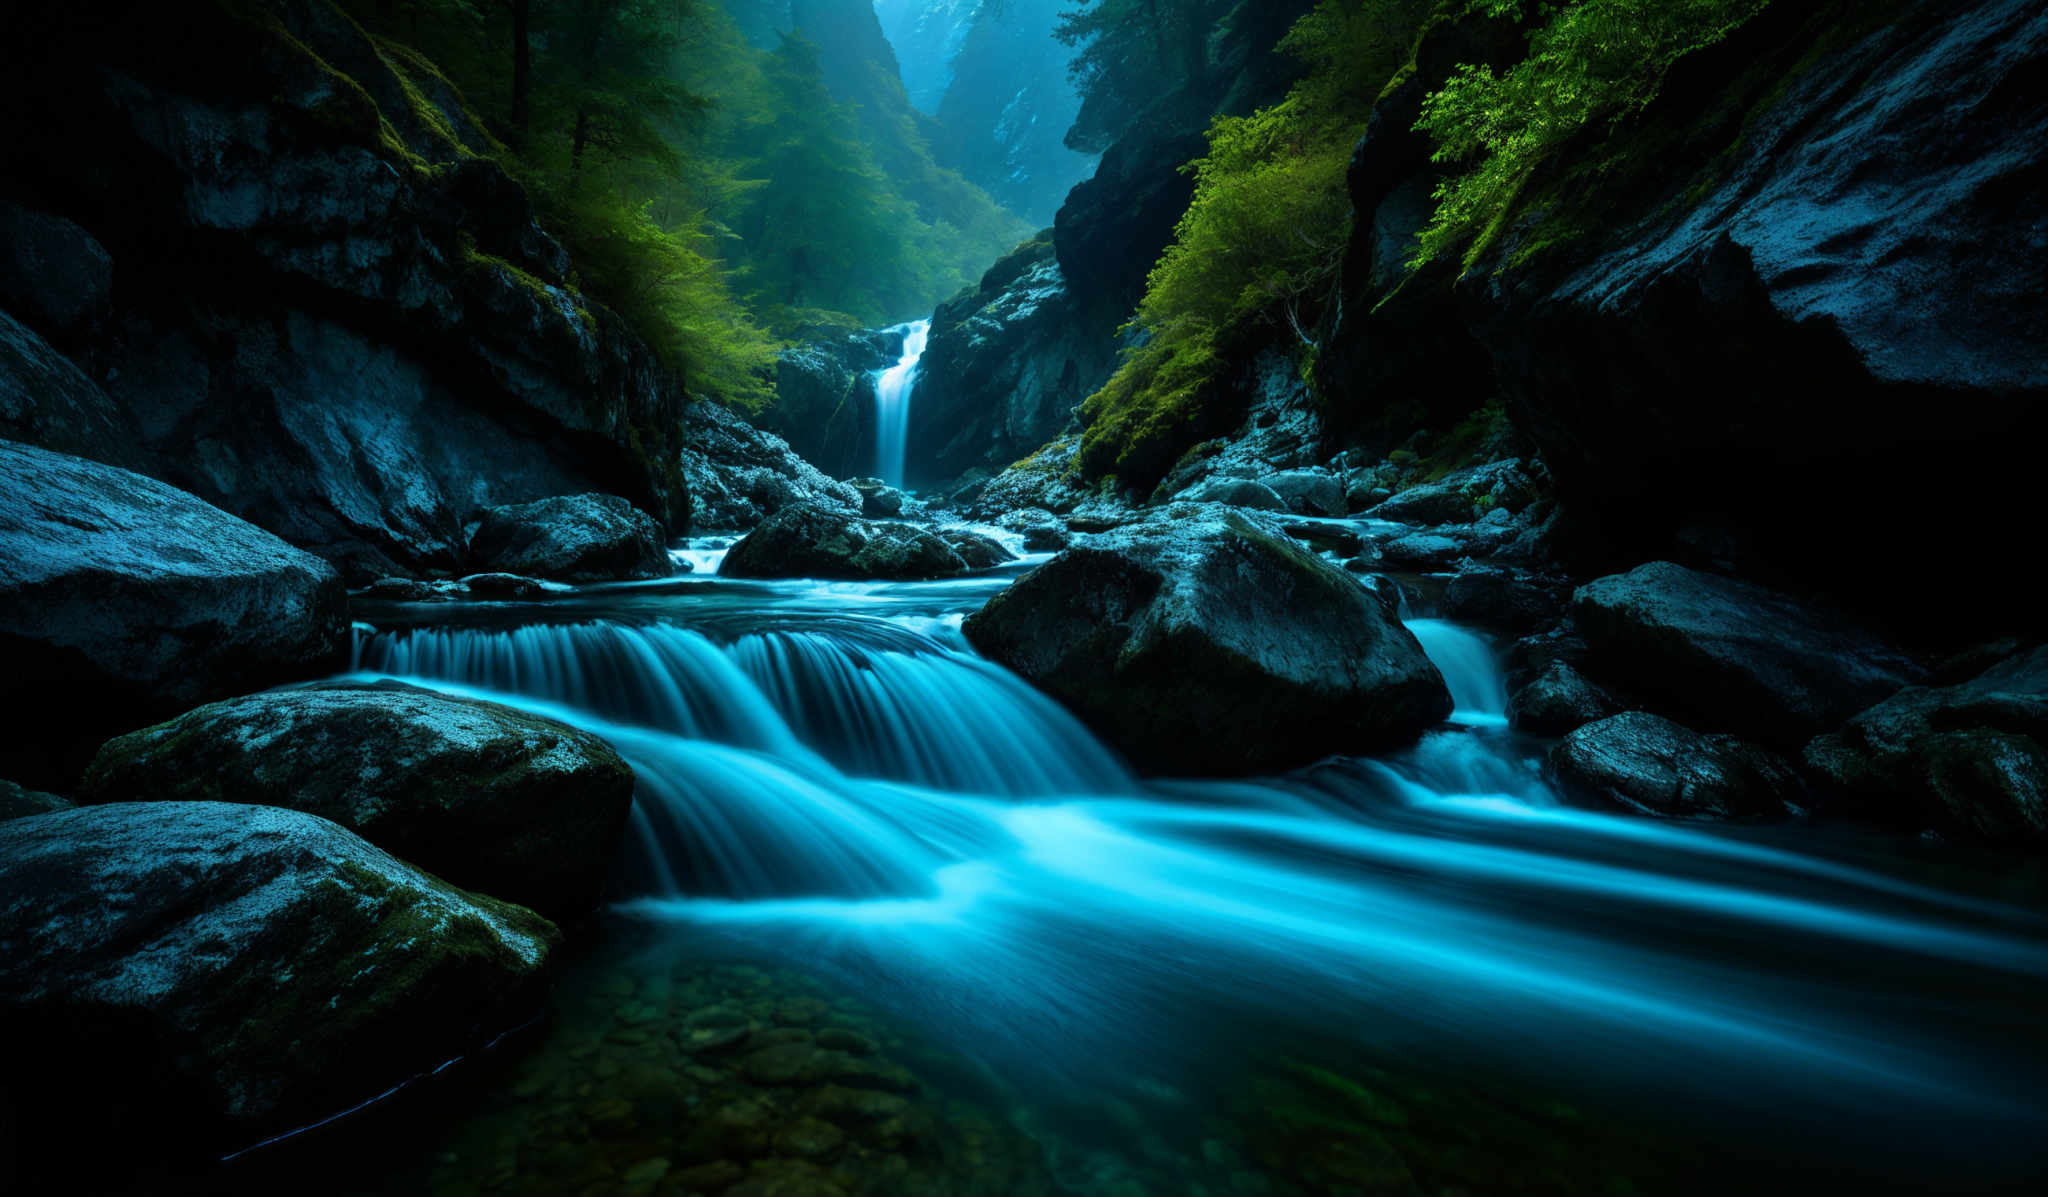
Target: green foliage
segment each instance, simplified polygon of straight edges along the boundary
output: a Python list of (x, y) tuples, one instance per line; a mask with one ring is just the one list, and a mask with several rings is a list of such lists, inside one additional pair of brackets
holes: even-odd
[(1464, 166), (1436, 188), (1437, 211), (1419, 240), (1412, 264), (1417, 266), (1462, 249), (1469, 269), (1516, 209), (1516, 203), (1538, 168), (1584, 131), (1621, 123), (1651, 102), (1671, 65), (1686, 54), (1718, 41), (1765, 7), (1769, 0), (1579, 0), (1559, 6), (1532, 35), (1530, 56), (1501, 76), (1482, 65), (1462, 65), (1445, 86), (1427, 99), (1418, 128), (1434, 137), (1436, 161)]
[(1433, 8), (1432, 0), (1325, 0), (1293, 27), (1281, 48), (1304, 62), (1306, 74), (1281, 103), (1244, 116), (1218, 118), (1210, 127), (1208, 153), (1185, 168), (1196, 177), (1196, 194), (1170, 246), (1152, 272), (1134, 323), (1146, 335), (1107, 385), (1084, 405), (1083, 466), (1092, 474), (1110, 468), (1144, 480), (1162, 454), (1169, 465), (1199, 431), (1204, 401), (1225, 358), (1219, 347), (1237, 331), (1259, 323), (1291, 326), (1307, 349), (1313, 345), (1305, 330), (1333, 288), (1348, 235), (1350, 206), (1344, 182), (1352, 147), (1383, 86), (1405, 60), (1417, 30)]

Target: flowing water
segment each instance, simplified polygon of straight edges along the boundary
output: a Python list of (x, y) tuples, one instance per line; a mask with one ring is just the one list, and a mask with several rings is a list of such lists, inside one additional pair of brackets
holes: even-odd
[(904, 466), (912, 393), (916, 382), (919, 363), (927, 344), (930, 320), (918, 320), (887, 330), (905, 336), (900, 362), (876, 375), (877, 417), (877, 475), (892, 486), (904, 485)]
[(695, 960), (801, 967), (831, 992), (854, 995), (945, 1061), (933, 1083), (975, 1092), (1047, 1160), (1057, 1191), (1116, 1193), (1415, 1191), (1364, 1183), (1362, 1175), (1444, 1190), (1522, 1176), (1546, 1150), (1570, 1156), (1558, 1192), (1605, 1186), (1613, 1154), (1668, 1144), (1628, 1182), (1652, 1189), (1800, 1174), (1968, 1191), (2038, 1178), (2044, 1159), (2042, 983), (2048, 952), (2037, 892), (1991, 893), (1994, 870), (1921, 846), (1803, 826), (1705, 827), (1599, 815), (1560, 807), (1539, 769), (1543, 746), (1506, 729), (1504, 686), (1485, 639), (1439, 620), (1409, 624), (1452, 686), (1458, 714), (1411, 750), (1378, 760), (1337, 758), (1283, 778), (1226, 782), (1141, 779), (1059, 707), (968, 649), (958, 624), (1030, 562), (977, 578), (926, 584), (726, 583), (713, 576), (588, 590), (550, 604), (389, 609), (358, 634), (357, 669), (512, 702), (599, 731), (641, 779), (612, 932), (661, 977)]

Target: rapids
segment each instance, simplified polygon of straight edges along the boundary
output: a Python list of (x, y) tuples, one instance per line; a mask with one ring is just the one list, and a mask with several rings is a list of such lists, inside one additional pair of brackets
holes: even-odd
[(357, 637), (356, 670), (508, 701), (602, 733), (641, 778), (617, 912), (675, 953), (801, 960), (970, 1060), (1018, 1108), (1072, 1141), (1101, 1135), (1076, 1093), (1182, 1095), (1230, 1085), (1229, 1069), (1268, 1052), (1318, 1050), (1512, 1078), (1789, 1165), (1996, 1183), (2040, 1168), (2047, 1057), (2039, 1014), (2048, 943), (2038, 909), (1959, 884), (1940, 852), (1813, 828), (1698, 826), (1609, 816), (1561, 807), (1541, 772), (1542, 744), (1507, 730), (1504, 681), (1483, 637), (1435, 619), (1409, 622), (1454, 691), (1457, 714), (1413, 749), (1381, 759), (1334, 758), (1286, 777), (1230, 782), (1138, 778), (1064, 710), (967, 648), (958, 622), (1032, 561), (987, 576), (930, 584), (723, 583), (714, 576), (585, 590), (569, 600), (523, 607), (393, 608)]

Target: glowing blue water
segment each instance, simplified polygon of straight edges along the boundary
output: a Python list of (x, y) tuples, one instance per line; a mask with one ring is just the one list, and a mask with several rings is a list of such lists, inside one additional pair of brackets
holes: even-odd
[(930, 325), (927, 319), (900, 325), (890, 331), (904, 334), (904, 347), (900, 362), (876, 375), (877, 415), (877, 475), (887, 483), (899, 486), (904, 483), (904, 467), (911, 399), (920, 359), (926, 348)]
[(588, 726), (611, 740), (640, 776), (625, 911), (699, 942), (817, 963), (1005, 1074), (1103, 1086), (1199, 1072), (1254, 1018), (1490, 1063), (1809, 1139), (1853, 1137), (1840, 1151), (1936, 1154), (1942, 1137), (2012, 1158), (2041, 1124), (2040, 984), (2048, 959), (2039, 915), (1950, 893), (1856, 863), (1786, 850), (1768, 832), (1724, 833), (1561, 809), (1540, 773), (1540, 747), (1505, 730), (1503, 685), (1483, 640), (1441, 622), (1411, 624), (1448, 679), (1459, 715), (1411, 751), (1382, 760), (1339, 759), (1287, 778), (1237, 782), (1139, 781), (1064, 711), (999, 669), (897, 623), (748, 631), (720, 643), (672, 625), (595, 621), (560, 627), (429, 629), (369, 636), (358, 649), (362, 669), (485, 691)]

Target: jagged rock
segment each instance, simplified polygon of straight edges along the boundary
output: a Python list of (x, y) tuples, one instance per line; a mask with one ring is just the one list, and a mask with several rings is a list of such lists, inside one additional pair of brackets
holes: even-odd
[(1512, 727), (1535, 735), (1564, 736), (1588, 724), (1619, 713), (1622, 706), (1601, 688), (1589, 681), (1568, 662), (1557, 660), (1545, 666), (1537, 676), (1511, 694), (1508, 709), (1509, 722)]
[(1791, 765), (1773, 753), (1731, 736), (1700, 734), (1655, 714), (1636, 710), (1578, 728), (1551, 750), (1549, 761), (1567, 795), (1595, 805), (1669, 817), (1715, 819), (1782, 814), (1804, 802), (1802, 782)]
[(132, 469), (141, 464), (135, 432), (125, 414), (92, 381), (30, 329), (0, 311), (0, 437)]
[(486, 509), (469, 543), (470, 558), (488, 575), (520, 575), (569, 582), (586, 582), (664, 578), (672, 572), (660, 526), (621, 497), (601, 494), (583, 494)]
[(549, 922), (523, 908), (463, 892), (402, 862), (331, 822), (300, 812), (237, 804), (166, 802), (89, 807), (0, 823), (0, 1031), (9, 1065), (0, 1078), (21, 1121), (18, 1141), (27, 1172), (76, 1174), (80, 1123), (148, 1158), (200, 1158), (341, 1112), (482, 1045), (528, 1015), (559, 934)]
[(863, 498), (852, 486), (827, 476), (794, 452), (780, 436), (756, 429), (725, 406), (701, 401), (687, 408), (688, 446), (682, 453), (682, 469), (695, 502), (691, 527), (698, 531), (745, 531), (794, 504), (810, 504), (851, 514), (862, 511)]
[(0, 201), (0, 301), (50, 328), (70, 328), (96, 320), (107, 311), (112, 287), (112, 259), (93, 237), (71, 220)]
[(0, 766), (23, 781), (64, 784), (104, 738), (223, 695), (328, 672), (344, 663), (348, 639), (345, 590), (327, 564), (181, 491), (125, 470), (0, 440), (0, 653), (9, 661), (0, 695), (14, 722)]
[(1597, 678), (1618, 680), (1670, 710), (1689, 713), (1704, 729), (1732, 731), (1768, 745), (1795, 751), (1813, 737), (1918, 679), (1922, 670), (1898, 651), (1844, 616), (1746, 582), (1703, 573), (1667, 562), (1654, 562), (1580, 587), (1573, 600), (1573, 620), (1590, 648), (1589, 669)]
[(931, 531), (908, 524), (868, 520), (809, 504), (796, 504), (769, 519), (731, 548), (719, 570), (721, 578), (798, 578), (907, 580), (946, 577), (964, 572), (970, 567), (953, 547)]
[(340, 824), (394, 855), (461, 886), (559, 917), (580, 914), (596, 902), (632, 801), (634, 774), (604, 742), (585, 732), (493, 703), (456, 698), (393, 683), (280, 690), (207, 705), (169, 722), (116, 738), (101, 749), (86, 776), (81, 798), (90, 803), (165, 801), (241, 802), (305, 811)]
[(1300, 514), (1318, 516), (1341, 516), (1346, 514), (1343, 485), (1336, 477), (1318, 470), (1291, 470), (1264, 476), (1261, 481), (1283, 500), (1287, 510)]
[(818, 329), (817, 336), (778, 354), (775, 402), (758, 416), (763, 431), (781, 436), (796, 455), (831, 476), (842, 477), (872, 470), (876, 459), (876, 407), (875, 380), (878, 372), (896, 364), (902, 354), (905, 333), (900, 329), (850, 332), (844, 328)]
[(28, 817), (71, 809), (75, 805), (69, 800), (57, 795), (26, 789), (13, 782), (0, 779), (0, 821)]
[(978, 649), (1055, 696), (1123, 751), (1149, 769), (1175, 773), (1239, 773), (1303, 763), (1328, 753), (1369, 751), (1409, 740), (1450, 713), (1450, 693), (1412, 635), (1351, 577), (1249, 517), (1221, 510), (1175, 506), (1156, 519), (1105, 533), (1029, 573), (965, 622), (966, 634)]
[(2048, 646), (2011, 657), (1968, 681), (1945, 687), (1911, 687), (1855, 716), (1841, 730), (1817, 738), (1804, 749), (1808, 767), (1863, 808), (1882, 817), (1956, 829), (1985, 840), (2037, 849), (2048, 844)]
[(965, 529), (941, 529), (937, 535), (955, 550), (970, 569), (980, 570), (994, 567), (1016, 559), (1015, 555), (999, 541), (987, 535)]

